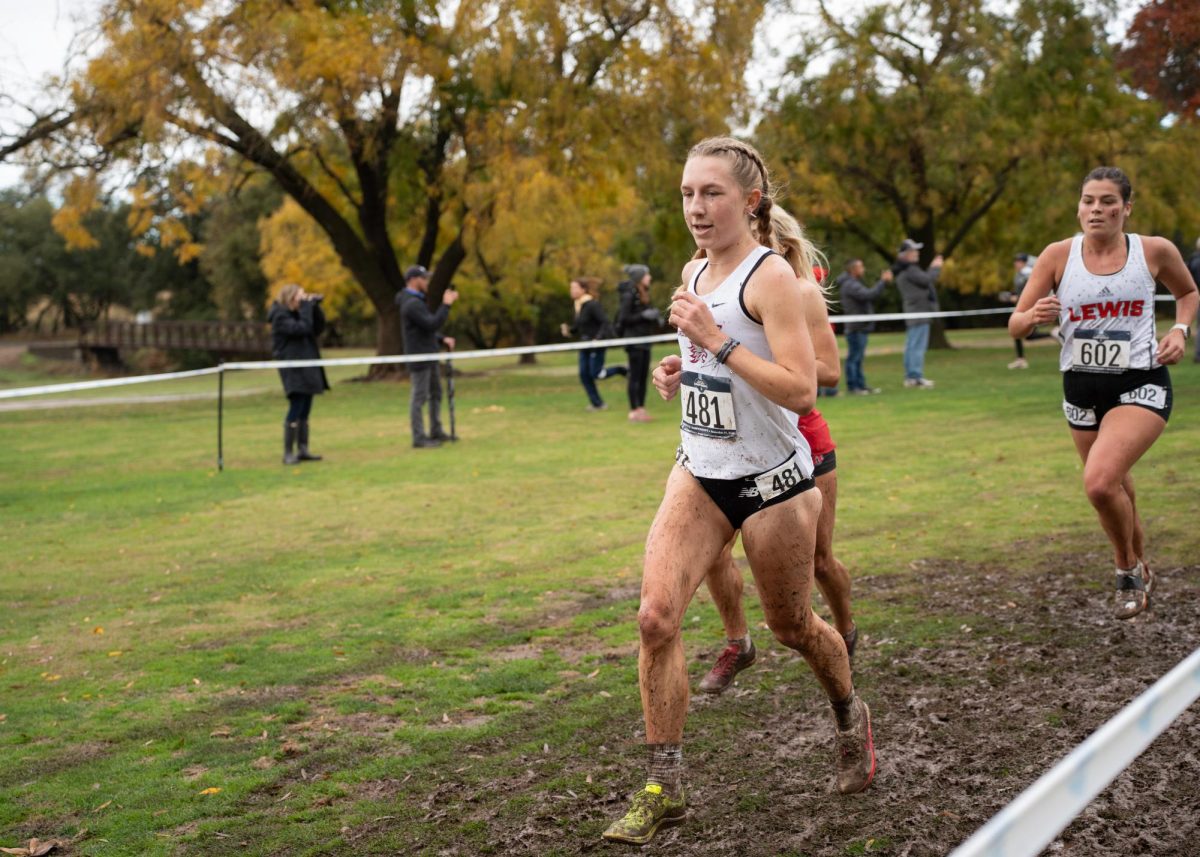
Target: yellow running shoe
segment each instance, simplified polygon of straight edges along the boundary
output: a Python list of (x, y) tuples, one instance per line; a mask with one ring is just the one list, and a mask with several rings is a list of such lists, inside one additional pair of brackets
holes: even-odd
[(637, 845), (643, 845), (651, 840), (660, 827), (682, 823), (686, 816), (686, 804), (684, 798), (672, 798), (663, 793), (662, 786), (651, 782), (633, 796), (632, 804), (625, 816), (611, 825), (602, 835), (605, 840)]

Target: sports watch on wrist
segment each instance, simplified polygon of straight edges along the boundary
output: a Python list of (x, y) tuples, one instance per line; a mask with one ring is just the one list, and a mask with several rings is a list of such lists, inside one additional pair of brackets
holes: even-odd
[(1171, 330), (1178, 330), (1182, 331), (1185, 341), (1187, 341), (1190, 337), (1190, 328), (1188, 324), (1178, 323), (1172, 326)]

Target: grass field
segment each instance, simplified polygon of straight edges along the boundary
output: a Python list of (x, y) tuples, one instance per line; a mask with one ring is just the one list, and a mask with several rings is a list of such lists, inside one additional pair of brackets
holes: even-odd
[[(311, 443), (326, 461), (289, 469), (279, 465), (283, 400), (273, 373), (245, 373), (227, 381), (224, 473), (216, 472), (216, 402), (192, 400), (0, 412), (0, 847), (58, 837), (66, 854), (590, 854), (642, 774), (635, 628), (642, 544), (679, 437), (676, 403), (650, 402), (654, 423), (628, 424), (619, 380), (604, 382), (611, 411), (588, 414), (570, 354), (526, 366), (495, 360), (459, 366), (456, 446), (414, 451), (407, 440), (407, 385), (344, 383), (357, 369), (331, 371), (336, 389), (315, 404)], [(933, 392), (901, 389), (899, 334), (875, 335), (866, 374), (884, 395), (820, 400), (839, 446), (838, 554), (856, 577), (856, 616), (865, 635), (855, 680), (879, 718), (880, 781), (848, 811), (829, 795), (831, 726), (805, 664), (769, 639), (753, 597), (747, 605), (765, 661), (719, 700), (695, 700), (687, 729), (692, 808), (711, 812), (663, 837), (656, 854), (943, 854), (1119, 707), (1031, 701), (1035, 749), (983, 767), (943, 817), (902, 809), (929, 801), (906, 790), (901, 749), (940, 724), (926, 717), (963, 688), (976, 663), (997, 672), (973, 717), (951, 724), (970, 732), (1011, 701), (1013, 671), (1053, 689), (1101, 643), (1154, 645), (1153, 622), (1128, 632), (1107, 620), (1110, 556), (1080, 486), (1080, 469), (1061, 415), (1056, 351), (1031, 345), (1029, 371), (1006, 371), (1012, 348), (998, 330), (952, 333), (956, 350), (929, 353)], [(1153, 559), (1180, 611), (1169, 642), (1136, 680), (1148, 685), (1197, 641), (1197, 510), (1200, 367), (1189, 362), (1174, 369), (1175, 409), (1170, 428), (1135, 472)], [(688, 612), (684, 639), (695, 679), (722, 642), (717, 614), (703, 592)], [(92, 395), (211, 394), (217, 382), (207, 378)], [(37, 363), (0, 369), (0, 387), (46, 380)], [(782, 814), (774, 781), (803, 783), (805, 801)], [(745, 739), (791, 749), (786, 760), (732, 751)], [(1041, 600), (1065, 611), (1027, 619), (1016, 607), (1047, 585)], [(1037, 657), (1051, 626), (1063, 658)], [(1178, 799), (1198, 802), (1194, 775)], [(1043, 583), (1068, 561), (1071, 577)]]

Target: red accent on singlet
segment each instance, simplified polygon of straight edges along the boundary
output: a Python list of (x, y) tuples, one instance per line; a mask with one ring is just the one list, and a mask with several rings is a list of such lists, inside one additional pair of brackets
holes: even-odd
[(797, 427), (809, 445), (814, 456), (824, 456), (836, 448), (827, 423), (819, 411), (814, 408), (810, 413), (799, 417)]

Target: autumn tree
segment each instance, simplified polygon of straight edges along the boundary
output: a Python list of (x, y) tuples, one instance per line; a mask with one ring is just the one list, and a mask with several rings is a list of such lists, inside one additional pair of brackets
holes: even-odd
[[(949, 259), (942, 287), (973, 292), (982, 278), (998, 291), (997, 259), (1011, 260), (1014, 248), (1034, 252), (1022, 223), (1041, 225), (1062, 212), (1051, 193), (1078, 180), (1084, 169), (1136, 151), (1158, 132), (1153, 111), (1121, 88), (1100, 21), (1087, 15), (1077, 0), (1024, 0), (1011, 11), (982, 0), (903, 0), (870, 8), (854, 20), (838, 20), (822, 5), (822, 27), (804, 44), (778, 102), (757, 130), (788, 182), (787, 204), (827, 241), (836, 257), (867, 251), (890, 263), (903, 236), (923, 242), (922, 264), (939, 252)], [(826, 69), (810, 69), (807, 57), (829, 57)]]
[[(441, 4), (428, 0), (312, 0), (221, 2), (214, 0), (106, 0), (100, 15), (98, 49), (83, 71), (70, 81), (69, 101), (0, 146), (0, 156), (21, 150), (29, 161), (75, 168), (83, 182), (118, 181), (207, 148), (234, 154), (268, 175), (320, 229), (375, 310), (379, 352), (399, 352), (401, 333), (394, 301), (405, 265), (416, 260), (433, 270), (430, 294), (434, 300), (471, 256), (491, 220), (490, 202), (479, 186), (498, 186), (511, 159), (529, 160), (562, 180), (569, 194), (615, 166), (629, 182), (678, 155), (697, 135), (722, 129), (737, 95), (762, 3), (725, 0), (579, 0), (569, 3), (514, 0)], [(85, 206), (97, 195), (84, 193), (78, 199)]]
[(1200, 116), (1200, 4), (1192, 0), (1152, 0), (1139, 9), (1130, 26), (1118, 58), (1118, 65), (1129, 72), (1134, 85), (1161, 103), (1167, 112), (1175, 114), (1185, 121), (1196, 121)]

